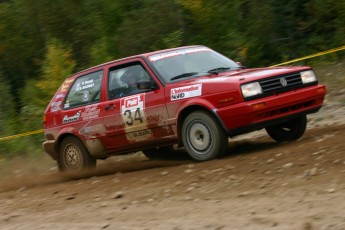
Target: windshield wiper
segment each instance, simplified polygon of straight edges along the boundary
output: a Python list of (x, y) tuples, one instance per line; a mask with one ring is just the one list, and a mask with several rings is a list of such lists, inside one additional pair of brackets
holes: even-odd
[(212, 70), (206, 71), (209, 73), (218, 74), (218, 73), (232, 69), (232, 67), (217, 67), (219, 68), (210, 69)]
[(169, 80), (171, 81), (182, 78), (184, 78), (192, 76), (199, 74), (198, 72), (191, 72), (187, 73), (184, 73), (173, 77)]

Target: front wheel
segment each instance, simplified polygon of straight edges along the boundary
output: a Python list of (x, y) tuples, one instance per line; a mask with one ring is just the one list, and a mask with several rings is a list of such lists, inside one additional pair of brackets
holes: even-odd
[(269, 127), (265, 128), (267, 132), (271, 138), (278, 142), (282, 142), (286, 141), (295, 140), (299, 139), (304, 133), (306, 129), (307, 124), (307, 120), (306, 115), (305, 115), (298, 117), (283, 123)]
[(81, 141), (74, 137), (68, 137), (63, 140), (60, 148), (60, 152), (58, 158), (58, 166), (60, 171), (73, 172), (79, 172), (86, 169), (91, 169), (95, 168), (96, 164), (96, 159), (90, 156), (87, 150), (83, 144), (82, 145)]
[(224, 131), (215, 118), (208, 113), (203, 111), (198, 111), (192, 113), (187, 116), (182, 125), (182, 130), (181, 134), (183, 143), (189, 155), (194, 159), (198, 161), (205, 161), (210, 160), (223, 155), (227, 148), (228, 142), (228, 138)]

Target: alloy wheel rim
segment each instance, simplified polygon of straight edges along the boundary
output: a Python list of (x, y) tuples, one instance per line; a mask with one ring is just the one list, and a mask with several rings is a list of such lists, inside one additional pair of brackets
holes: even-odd
[(207, 126), (203, 123), (198, 121), (191, 124), (188, 130), (188, 141), (191, 147), (199, 154), (205, 154), (206, 152), (209, 148), (211, 144), (212, 139), (211, 134)]
[(80, 152), (79, 148), (78, 148), (74, 145), (69, 145), (66, 149), (65, 159), (66, 165), (68, 169), (79, 169), (81, 164)]

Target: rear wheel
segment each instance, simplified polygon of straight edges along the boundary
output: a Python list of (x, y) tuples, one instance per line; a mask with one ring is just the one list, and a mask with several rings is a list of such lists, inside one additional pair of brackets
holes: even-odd
[(305, 115), (298, 117), (283, 123), (269, 127), (265, 128), (270, 137), (276, 141), (279, 142), (294, 140), (296, 140), (300, 138), (304, 133), (306, 129), (307, 124), (307, 120), (306, 115)]
[(182, 140), (185, 148), (190, 156), (194, 159), (198, 161), (204, 161), (213, 159), (224, 154), (227, 148), (228, 142), (228, 137), (223, 130), (215, 118), (208, 113), (203, 111), (198, 111), (192, 113), (188, 115), (182, 125)]
[(79, 172), (86, 169), (91, 169), (95, 168), (96, 164), (96, 159), (90, 156), (87, 150), (80, 140), (74, 137), (66, 137), (62, 142), (60, 150), (60, 153), (58, 157), (58, 166), (60, 171), (73, 172)]

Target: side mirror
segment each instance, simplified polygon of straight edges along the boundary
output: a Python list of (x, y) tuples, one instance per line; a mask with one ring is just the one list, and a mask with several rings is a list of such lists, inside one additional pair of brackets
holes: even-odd
[(141, 90), (147, 90), (156, 89), (157, 87), (155, 83), (149, 80), (143, 80), (145, 81), (141, 81), (137, 82), (137, 88)]
[(244, 69), (245, 68), (242, 64), (241, 62), (237, 62), (235, 63), (239, 65), (241, 69)]

